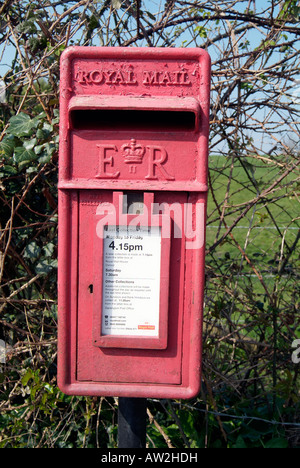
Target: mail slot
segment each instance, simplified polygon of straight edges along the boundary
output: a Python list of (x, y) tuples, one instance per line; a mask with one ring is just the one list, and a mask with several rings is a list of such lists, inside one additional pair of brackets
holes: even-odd
[(210, 89), (210, 58), (206, 52), (198, 49), (89, 48), (73, 47), (64, 52), (61, 62), (61, 101), (59, 177), (58, 340), (58, 383), (65, 394), (157, 398), (191, 398), (198, 394), (201, 380), (202, 326), (204, 279)]

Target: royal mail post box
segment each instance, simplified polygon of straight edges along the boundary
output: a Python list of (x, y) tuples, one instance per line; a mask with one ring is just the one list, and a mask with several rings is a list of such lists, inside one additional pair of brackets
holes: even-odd
[(210, 78), (210, 59), (207, 53), (199, 49), (87, 48), (70, 48), (63, 54), (61, 64), (61, 99), (59, 185), (59, 266), (58, 295), (59, 299), (58, 360), (58, 380), (61, 390), (67, 394), (154, 398), (191, 398), (199, 393), (201, 374), (202, 323), (207, 185)]

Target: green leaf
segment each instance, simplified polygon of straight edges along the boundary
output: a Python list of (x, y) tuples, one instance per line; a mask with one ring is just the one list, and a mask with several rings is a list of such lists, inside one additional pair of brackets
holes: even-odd
[(18, 165), (23, 167), (24, 166), (29, 163), (37, 159), (38, 157), (32, 149), (27, 149), (23, 146), (24, 147), (19, 147), (15, 149), (14, 156), (14, 160)]
[(282, 438), (276, 438), (271, 440), (265, 444), (265, 448), (288, 448), (288, 442), (286, 439)]
[(21, 137), (30, 136), (32, 135), (32, 131), (35, 126), (35, 123), (27, 114), (21, 113), (19, 115), (13, 116), (10, 120), (9, 133), (17, 137)]
[(43, 247), (43, 250), (45, 254), (47, 257), (51, 257), (53, 255), (55, 248), (55, 244), (51, 242), (47, 244)]
[(10, 165), (4, 165), (3, 170), (3, 172), (7, 175), (16, 175), (18, 172), (16, 168)]
[(56, 259), (54, 260), (43, 260), (38, 263), (35, 268), (36, 273), (41, 275), (42, 276), (49, 274), (52, 271), (57, 268), (57, 261)]
[(31, 369), (28, 369), (25, 374), (22, 378), (21, 381), (23, 386), (26, 387), (30, 379), (32, 379), (34, 377), (33, 373)]
[(207, 29), (206, 31), (205, 27), (201, 26), (196, 26), (195, 28), (195, 32), (198, 32), (199, 36), (203, 38), (207, 38)]
[(17, 142), (14, 136), (12, 135), (8, 135), (1, 141), (0, 146), (0, 150), (2, 150), (5, 156), (8, 157), (12, 157), (14, 152), (14, 149), (17, 143)]
[(23, 145), (24, 147), (27, 151), (33, 150), (37, 143), (37, 139), (35, 138), (29, 141), (25, 141)]
[(250, 83), (246, 82), (242, 82), (241, 85), (241, 89), (252, 90), (254, 87), (254, 85)]
[(49, 130), (43, 129), (38, 129), (37, 133), (36, 134), (37, 138), (40, 140), (44, 140), (48, 138), (51, 133)]
[(233, 446), (233, 448), (248, 448), (247, 445), (244, 440), (242, 436), (240, 434), (237, 438), (236, 442)]
[(37, 242), (32, 242), (26, 246), (24, 252), (24, 258), (27, 258), (33, 261), (39, 258), (39, 257), (41, 253), (41, 248), (35, 243)]

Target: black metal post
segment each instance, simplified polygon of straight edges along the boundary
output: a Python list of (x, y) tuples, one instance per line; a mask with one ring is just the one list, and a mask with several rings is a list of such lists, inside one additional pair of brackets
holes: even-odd
[(146, 448), (146, 427), (147, 405), (147, 399), (141, 398), (129, 398), (119, 397), (118, 420), (118, 448)]

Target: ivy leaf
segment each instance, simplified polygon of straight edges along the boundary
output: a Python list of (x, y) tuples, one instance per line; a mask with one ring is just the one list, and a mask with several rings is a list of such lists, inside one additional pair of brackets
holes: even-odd
[(268, 448), (288, 448), (288, 441), (284, 438), (274, 438), (276, 439), (272, 439), (268, 442), (267, 442), (265, 447)]
[(51, 135), (51, 131), (50, 131), (47, 129), (41, 128), (43, 129), (38, 129), (36, 135), (39, 140), (43, 140), (47, 139)]
[(233, 446), (233, 448), (247, 448), (247, 446), (242, 436), (240, 434), (237, 438), (236, 442)]
[(20, 167), (20, 165), (24, 166), (29, 163), (37, 159), (38, 157), (32, 149), (28, 149), (23, 146), (24, 147), (19, 147), (15, 148), (14, 156), (14, 160)]
[(35, 269), (36, 273), (41, 275), (42, 276), (49, 274), (51, 272), (57, 268), (57, 261), (56, 259), (52, 260), (46, 259), (42, 259), (35, 267)]
[(17, 137), (24, 137), (32, 135), (32, 131), (36, 124), (35, 123), (27, 114), (21, 113), (12, 117), (10, 121), (9, 133)]
[[(10, 165), (4, 165), (3, 168), (4, 174), (7, 175), (11, 176), (12, 175), (16, 175), (18, 172), (15, 167), (14, 167)], [(0, 187), (1, 189), (1, 185)]]
[(37, 242), (32, 242), (26, 246), (24, 252), (24, 258), (27, 258), (33, 261), (37, 260), (39, 257), (41, 253), (41, 248), (35, 243)]
[(8, 135), (1, 141), (0, 146), (0, 150), (2, 150), (5, 156), (8, 158), (12, 157), (13, 155), (16, 144), (16, 140), (14, 136), (12, 135)]
[(47, 244), (43, 247), (44, 254), (45, 252), (46, 257), (51, 257), (53, 255), (55, 248), (55, 247), (54, 243), (51, 242)]

